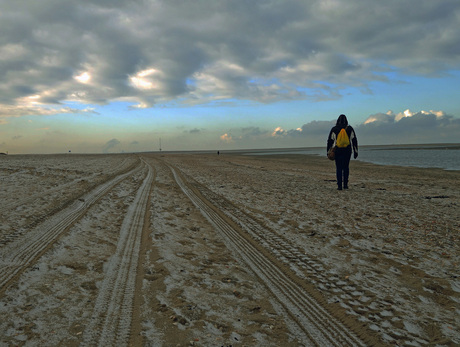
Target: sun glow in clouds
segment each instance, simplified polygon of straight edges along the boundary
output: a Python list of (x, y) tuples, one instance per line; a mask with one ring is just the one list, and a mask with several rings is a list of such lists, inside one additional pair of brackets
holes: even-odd
[(422, 110), (419, 112), (413, 112), (409, 109), (407, 109), (403, 112), (400, 112), (396, 114), (392, 111), (387, 111), (384, 115), (383, 113), (369, 116), (367, 120), (363, 123), (366, 124), (364, 125), (376, 122), (398, 122), (406, 118), (410, 118), (415, 116), (426, 115), (426, 116), (433, 115), (438, 119), (442, 119), (442, 118), (446, 117), (446, 113), (443, 111), (437, 111), (433, 110), (427, 111)]
[[(395, 121), (398, 121), (404, 118), (411, 117), (412, 117), (417, 114), (419, 114), (416, 112), (412, 112), (409, 108), (402, 113), (398, 113), (395, 118)], [(432, 110), (428, 111), (421, 110), (419, 113), (425, 115), (433, 114), (434, 115), (438, 118), (441, 118), (445, 116), (445, 112), (443, 111), (436, 111)], [(392, 113), (388, 113), (386, 114), (390, 114)]]
[(232, 136), (226, 133), (222, 135), (221, 134), (220, 139), (223, 141), (229, 143), (233, 142), (233, 140)]
[(91, 79), (91, 75), (87, 72), (83, 72), (83, 73), (79, 75), (74, 77), (78, 82), (85, 84), (89, 83), (89, 82)]
[(151, 82), (143, 80), (142, 78), (135, 77), (131, 77), (131, 81), (132, 85), (139, 89), (151, 89), (153, 88), (153, 84)]
[(286, 131), (280, 127), (277, 127), (273, 132), (271, 135), (273, 137), (277, 136), (281, 136), (286, 135)]
[(130, 77), (131, 84), (136, 88), (146, 90), (152, 89), (156, 87), (149, 79), (150, 76), (155, 75), (159, 75), (160, 71), (156, 69), (150, 68), (152, 69), (148, 69), (138, 72), (136, 76), (134, 76)]
[(28, 99), (29, 99), (31, 104), (36, 104), (40, 103), (36, 100), (40, 99), (40, 95), (31, 95), (33, 96), (29, 96)]
[(158, 72), (158, 70), (151, 68), (153, 69), (150, 69), (144, 70), (138, 73), (138, 76), (141, 77), (145, 77), (153, 74), (157, 72)]

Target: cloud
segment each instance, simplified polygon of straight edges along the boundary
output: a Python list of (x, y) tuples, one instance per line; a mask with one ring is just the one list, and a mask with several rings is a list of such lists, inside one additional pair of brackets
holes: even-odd
[(285, 130), (280, 127), (278, 127), (272, 132), (271, 136), (274, 137), (286, 135), (288, 133)]
[(332, 127), (336, 124), (336, 120), (328, 121), (316, 121), (316, 120), (309, 123), (302, 125), (300, 129), (290, 130), (288, 133), (292, 136), (310, 137), (321, 136), (327, 135)]
[(226, 133), (220, 136), (221, 141), (228, 143), (232, 143), (233, 141), (233, 140), (232, 136)]
[(221, 140), (229, 143), (238, 141), (240, 143), (256, 141), (264, 141), (272, 136), (273, 131), (261, 129), (260, 127), (241, 127), (239, 128), (233, 128), (228, 130), (228, 132), (221, 136)]
[[(355, 124), (349, 118), (350, 124), (355, 130), (360, 144), (371, 145), (375, 144), (432, 143), (437, 143), (457, 141), (460, 130), (460, 119), (447, 114), (443, 111), (423, 111), (413, 112), (409, 110), (396, 113), (392, 111), (370, 115), (364, 122)], [(328, 121), (312, 121), (303, 125), (299, 128), (286, 130), (281, 127), (271, 130), (255, 127), (230, 129), (228, 133), (222, 136), (220, 140), (229, 140), (240, 147), (253, 148), (263, 148), (280, 146), (287, 146), (292, 147), (325, 146), (328, 135), (331, 129), (336, 123), (336, 119)]]
[(378, 113), (370, 116), (365, 120), (364, 124), (379, 123), (391, 123), (395, 121), (395, 117), (392, 111), (388, 111), (387, 113)]
[(264, 137), (270, 134), (271, 133), (267, 130), (263, 130), (259, 127), (244, 127), (237, 130), (238, 131), (240, 132), (240, 136), (241, 138), (250, 137)]
[(413, 112), (408, 109), (403, 112), (395, 113), (390, 111), (369, 116), (364, 123), (356, 127), (357, 134), (361, 133), (361, 137), (365, 142), (370, 144), (375, 143), (383, 144), (400, 143), (425, 143), (448, 142), (457, 138), (455, 135), (460, 133), (460, 119), (456, 118), (441, 111), (425, 111)]
[(60, 114), (99, 114), (92, 108), (76, 109), (76, 108), (56, 106), (52, 105), (42, 105), (32, 100), (35, 99), (29, 97), (30, 100), (19, 100), (17, 105), (0, 105), (0, 120), (5, 120), (6, 118), (26, 116), (31, 115), (35, 116), (39, 116), (43, 115), (46, 116)]
[(191, 134), (199, 134), (203, 131), (197, 128), (193, 128), (195, 129), (192, 129), (188, 131), (185, 131)]
[(160, 1), (123, 0), (111, 1), (28, 0), (22, 1), (1, 1), (0, 26), (1, 39), (0, 50), (0, 114), (46, 114), (63, 110), (46, 108), (47, 105), (71, 101), (86, 104), (103, 104), (120, 100), (131, 102), (142, 108), (174, 102), (185, 104), (211, 103), (227, 100), (247, 100), (264, 103), (298, 99), (325, 100), (340, 98), (342, 89), (351, 85), (369, 93), (369, 82), (388, 79), (383, 72), (396, 71), (434, 76), (445, 74), (460, 67), (458, 24), (460, 4), (457, 0), (434, 1), (420, 0), (363, 3), (357, 0), (318, 1), (300, 2), (295, 0), (277, 1), (239, 1), (235, 2), (207, 1)]
[[(355, 130), (360, 143), (370, 145), (374, 144), (433, 143), (450, 142), (457, 137), (454, 135), (460, 133), (460, 120), (442, 111), (422, 111), (414, 112), (407, 110), (397, 113), (391, 111), (370, 115), (362, 124), (351, 124)], [(329, 121), (313, 121), (304, 125), (299, 129), (288, 130), (287, 133), (290, 137), (300, 137), (322, 144), (325, 140), (330, 130), (335, 125), (336, 120)]]
[(112, 149), (119, 145), (121, 142), (115, 138), (110, 140), (104, 145), (102, 152), (103, 150), (103, 153), (107, 153)]

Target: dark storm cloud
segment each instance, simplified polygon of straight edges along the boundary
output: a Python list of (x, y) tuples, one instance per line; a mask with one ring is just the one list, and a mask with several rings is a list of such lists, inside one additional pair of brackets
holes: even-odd
[(112, 149), (119, 145), (121, 143), (117, 138), (116, 140), (115, 138), (110, 140), (104, 145), (103, 150), (102, 148), (103, 153), (107, 153), (108, 152)]
[(185, 131), (186, 133), (195, 134), (199, 134), (203, 131), (197, 128), (195, 128), (187, 131)]
[[(414, 113), (408, 110), (398, 114), (391, 112), (374, 114), (369, 116), (365, 122), (361, 124), (350, 124), (354, 128), (360, 143), (369, 145), (376, 144), (426, 143), (434, 143), (451, 142), (452, 139), (457, 139), (460, 132), (460, 119), (456, 118), (441, 111), (422, 111)], [(336, 123), (336, 120), (329, 121), (313, 121), (305, 124), (299, 129), (294, 129), (286, 131), (286, 135), (297, 138), (303, 138), (311, 143), (325, 143), (330, 130)]]
[(245, 144), (250, 143), (257, 147), (267, 139), (271, 137), (273, 130), (263, 129), (259, 127), (252, 126), (250, 127), (239, 127), (229, 129), (225, 134), (220, 137), (222, 141), (227, 142), (236, 142)]
[(301, 136), (317, 136), (319, 135), (324, 136), (325, 133), (328, 134), (331, 128), (335, 125), (336, 121), (335, 120), (331, 121), (313, 121), (309, 123), (303, 125), (300, 129), (300, 131), (298, 130), (292, 130), (288, 132), (295, 135), (295, 136), (299, 136), (301, 133)]
[(253, 136), (264, 136), (268, 134), (270, 132), (262, 130), (258, 127), (245, 127), (240, 129), (242, 135), (246, 137)]
[(424, 143), (449, 142), (453, 139), (457, 139), (460, 132), (460, 119), (453, 117), (442, 112), (428, 111), (422, 111), (414, 113), (407, 111), (397, 115), (391, 112), (384, 114), (371, 115), (366, 122), (356, 127), (356, 131), (361, 134), (360, 136), (363, 141), (368, 144), (377, 143), (387, 144), (398, 143)]
[[(341, 0), (301, 2), (292, 0), (280, 1), (107, 1), (33, 0), (16, 1), (0, 0), (0, 104), (11, 105), (23, 104), (29, 96), (40, 95), (39, 102), (46, 104), (73, 100), (88, 103), (104, 103), (116, 100), (132, 101), (142, 107), (178, 100), (186, 104), (202, 103), (228, 99), (242, 99), (264, 102), (307, 98), (315, 100), (339, 99), (342, 86), (354, 86), (366, 90), (369, 81), (385, 79), (381, 72), (399, 68), (407, 72), (431, 75), (443, 74), (460, 66), (460, 35), (458, 35), (460, 4), (457, 0), (436, 1), (426, 0), (367, 2), (355, 0)], [(77, 78), (86, 72), (90, 79)]]

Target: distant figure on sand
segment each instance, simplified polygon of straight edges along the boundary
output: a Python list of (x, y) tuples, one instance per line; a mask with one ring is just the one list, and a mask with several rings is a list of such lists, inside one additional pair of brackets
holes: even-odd
[[(327, 142), (327, 151), (333, 147), (336, 146), (335, 155), (335, 160), (337, 180), (338, 190), (342, 190), (342, 182), (344, 189), (348, 189), (349, 173), (349, 163), (351, 158), (352, 150), (353, 149), (355, 160), (358, 156), (358, 141), (354, 129), (348, 125), (347, 117), (343, 114), (338, 117), (336, 125), (330, 131)], [(346, 130), (341, 133), (342, 129)]]

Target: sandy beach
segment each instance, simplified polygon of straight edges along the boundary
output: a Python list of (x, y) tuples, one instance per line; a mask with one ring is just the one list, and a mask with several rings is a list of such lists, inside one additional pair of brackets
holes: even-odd
[(369, 346), (399, 345), (410, 346), (460, 346), (460, 172), (377, 165), (352, 160), (349, 190), (336, 191), (334, 163), (323, 157), (300, 155), (249, 156), (238, 154), (178, 154), (159, 153), (155, 154), (0, 156), (0, 346), (263, 346), (346, 345)]

